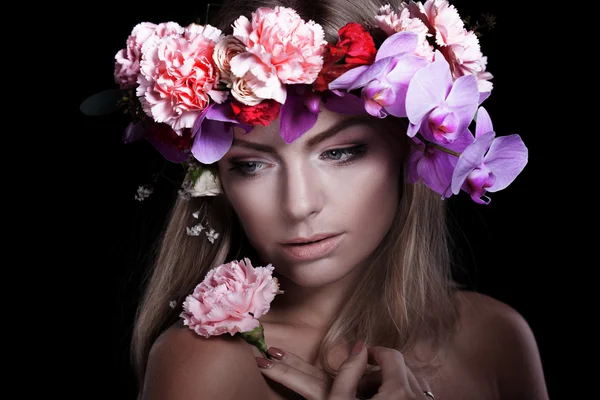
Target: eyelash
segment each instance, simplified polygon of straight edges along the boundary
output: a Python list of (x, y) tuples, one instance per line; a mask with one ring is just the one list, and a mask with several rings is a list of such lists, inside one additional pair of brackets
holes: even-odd
[[(325, 151), (318, 157), (321, 159), (329, 159), (337, 166), (343, 166), (351, 164), (362, 156), (366, 151), (366, 145), (361, 144), (355, 146), (343, 148), (337, 148)], [(243, 169), (250, 165), (257, 166), (263, 165), (267, 163), (255, 161), (239, 161), (241, 162), (232, 161), (232, 167), (228, 170), (246, 177), (253, 177), (257, 175), (257, 172), (265, 167), (257, 169), (253, 172), (249, 172)], [(340, 161), (326, 156), (328, 154), (330, 157), (333, 152), (338, 152), (342, 154), (340, 156), (347, 155), (350, 157)]]

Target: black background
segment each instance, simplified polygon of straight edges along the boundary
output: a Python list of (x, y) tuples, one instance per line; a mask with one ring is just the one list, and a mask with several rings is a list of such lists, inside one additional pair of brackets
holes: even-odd
[[(533, 2), (522, 2), (457, 0), (452, 2), (462, 15), (495, 14), (497, 26), (480, 39), (483, 53), (488, 56), (488, 69), (494, 76), (494, 90), (485, 104), (498, 135), (519, 133), (529, 149), (529, 163), (520, 176), (504, 191), (491, 194), (492, 202), (488, 205), (475, 205), (465, 193), (450, 200), (455, 217), (462, 230), (458, 239), (463, 249), (463, 266), (468, 271), (467, 282), (478, 291), (489, 294), (513, 306), (528, 320), (538, 342), (551, 398), (562, 398), (567, 386), (562, 369), (564, 337), (558, 332), (565, 325), (564, 316), (574, 312), (568, 305), (569, 272), (578, 267), (567, 243), (573, 240), (567, 203), (576, 189), (562, 173), (565, 160), (556, 160), (570, 143), (558, 140), (561, 130), (556, 108), (557, 88), (554, 76), (562, 70), (560, 57), (555, 57), (555, 41), (540, 33), (547, 28), (548, 17), (543, 17)], [(70, 87), (70, 98), (75, 100), (73, 119), (77, 137), (73, 141), (72, 160), (77, 160), (77, 171), (82, 174), (83, 200), (68, 205), (79, 228), (73, 236), (81, 253), (77, 268), (70, 276), (70, 295), (75, 294), (83, 310), (78, 325), (84, 324), (88, 336), (70, 341), (78, 355), (73, 381), (87, 394), (82, 398), (135, 399), (135, 386), (128, 358), (130, 334), (142, 274), (146, 266), (148, 250), (156, 238), (178, 187), (170, 182), (180, 178), (181, 169), (168, 163), (150, 146), (143, 142), (124, 146), (120, 136), (128, 121), (123, 116), (85, 117), (76, 108), (83, 99), (104, 89), (117, 87), (113, 80), (114, 54), (123, 47), (132, 27), (139, 22), (176, 21), (183, 25), (206, 16), (206, 2), (190, 2), (180, 7), (153, 6), (125, 1), (102, 3), (88, 9), (73, 28), (85, 45), (72, 45), (67, 55), (77, 61), (75, 69), (82, 75), (77, 84)], [(160, 169), (163, 173), (156, 183), (155, 193), (142, 203), (133, 200), (137, 186), (151, 181)]]

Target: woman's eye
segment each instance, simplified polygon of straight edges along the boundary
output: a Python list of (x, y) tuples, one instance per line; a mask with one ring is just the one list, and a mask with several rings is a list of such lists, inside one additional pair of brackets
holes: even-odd
[(341, 150), (337, 150), (337, 149), (335, 150), (331, 150), (324, 153), (328, 158), (334, 160), (338, 160), (342, 157), (343, 153), (343, 151)]
[(247, 161), (249, 162), (237, 162), (233, 163), (233, 167), (229, 170), (235, 170), (240, 173), (249, 175), (255, 173), (259, 170), (263, 168), (264, 168), (264, 163), (257, 162), (251, 161)]
[(365, 145), (358, 145), (358, 146), (343, 148), (333, 149), (326, 151), (321, 154), (321, 158), (322, 158), (334, 161), (347, 161), (351, 159), (355, 156), (363, 153), (365, 149)]

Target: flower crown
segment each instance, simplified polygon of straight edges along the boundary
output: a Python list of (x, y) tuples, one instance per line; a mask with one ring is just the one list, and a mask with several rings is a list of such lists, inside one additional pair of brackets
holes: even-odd
[[(232, 24), (233, 33), (227, 36), (213, 26), (193, 23), (185, 27), (173, 22), (136, 24), (126, 42), (126, 47), (116, 53), (114, 75), (120, 89), (104, 91), (87, 99), (80, 108), (85, 114), (96, 115), (119, 108), (133, 117), (123, 136), (128, 143), (145, 137), (168, 161), (186, 164), (188, 170), (182, 191), (192, 197), (218, 194), (218, 184), (209, 175), (210, 167), (228, 151), (232, 143), (234, 126), (249, 131), (256, 125), (267, 125), (279, 117), (279, 132), (285, 142), (291, 143), (315, 125), (321, 104), (329, 110), (347, 114), (367, 114), (377, 118), (398, 117), (408, 119), (407, 134), (412, 140), (408, 177), (410, 183), (422, 182), (445, 198), (465, 190), (476, 203), (489, 204), (486, 192), (496, 192), (509, 185), (527, 164), (528, 151), (518, 134), (496, 137), (489, 114), (481, 105), (492, 91), (491, 74), (486, 71), (487, 58), (481, 53), (477, 33), (466, 28), (456, 9), (445, 0), (428, 0), (423, 3), (410, 0), (395, 10), (389, 5), (380, 8), (374, 20), (387, 37), (377, 49), (369, 30), (359, 23), (351, 22), (339, 29), (337, 43), (325, 42), (323, 28), (313, 21), (305, 21), (291, 7), (259, 8), (248, 18), (242, 15)], [(105, 108), (108, 97), (114, 107)]]

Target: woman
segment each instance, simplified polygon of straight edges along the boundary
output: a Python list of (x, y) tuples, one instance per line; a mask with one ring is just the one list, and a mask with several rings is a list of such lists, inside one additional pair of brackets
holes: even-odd
[[(452, 280), (444, 198), (466, 190), (476, 202), (488, 203), (486, 193), (505, 188), (526, 164), (526, 150), (517, 136), (496, 143), (489, 117), (481, 105), (492, 89), (474, 34), (463, 27), (455, 9), (443, 0), (406, 4), (373, 0), (267, 1), (224, 1), (214, 26), (183, 29), (175, 24), (136, 26), (129, 47), (118, 53), (115, 74), (123, 89), (135, 88), (142, 111), (160, 125), (150, 125), (148, 138), (173, 162), (190, 153), (204, 167), (201, 177), (186, 184), (173, 209), (136, 318), (133, 341), (133, 355), (140, 382), (140, 399), (279, 399), (283, 398), (332, 399), (378, 398), (383, 399), (547, 399), (547, 394), (536, 342), (526, 321), (511, 307), (487, 296), (461, 290)], [(260, 318), (270, 355), (268, 359), (238, 336), (225, 335), (201, 338), (181, 323), (181, 303), (212, 267), (247, 256), (255, 265), (272, 263), (284, 294), (275, 298), (268, 313)], [(185, 69), (174, 54), (210, 49), (215, 59), (204, 58), (195, 77), (194, 91), (174, 92)], [(506, 174), (482, 153), (477, 167), (469, 168), (467, 154), (509, 145), (519, 157)], [(180, 74), (165, 86), (165, 61)], [(165, 98), (186, 104), (173, 112)], [(214, 111), (226, 104), (235, 117)], [(469, 55), (460, 49), (475, 51), (477, 58), (470, 66)], [(165, 125), (177, 146), (163, 135)], [(213, 185), (205, 179), (212, 173), (218, 176)], [(174, 35), (186, 45), (167, 42)], [(475, 135), (467, 128), (477, 119)], [(426, 96), (445, 96), (441, 102)], [(454, 170), (435, 169), (449, 164)], [(202, 193), (194, 192), (201, 181)]]

